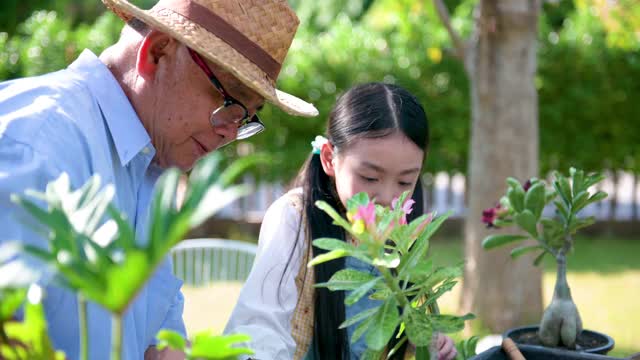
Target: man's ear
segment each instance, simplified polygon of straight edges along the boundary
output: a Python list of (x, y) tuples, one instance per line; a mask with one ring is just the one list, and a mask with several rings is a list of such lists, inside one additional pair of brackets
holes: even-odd
[(162, 32), (155, 30), (151, 30), (143, 39), (138, 50), (136, 62), (136, 69), (139, 75), (146, 79), (154, 78), (160, 58), (166, 55), (172, 40), (170, 36)]
[(334, 155), (334, 150), (333, 145), (327, 142), (322, 145), (320, 153), (320, 158), (323, 169), (325, 173), (329, 176), (334, 177), (335, 175)]

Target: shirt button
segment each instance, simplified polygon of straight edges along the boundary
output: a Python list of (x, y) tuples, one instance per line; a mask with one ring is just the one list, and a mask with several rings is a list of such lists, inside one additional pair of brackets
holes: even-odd
[(150, 147), (145, 147), (142, 149), (142, 153), (146, 155), (147, 155), (152, 151), (148, 148)]

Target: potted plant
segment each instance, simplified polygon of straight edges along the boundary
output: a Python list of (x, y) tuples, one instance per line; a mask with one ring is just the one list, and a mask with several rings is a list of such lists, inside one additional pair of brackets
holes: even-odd
[[(483, 212), (483, 220), (488, 227), (497, 228), (515, 225), (524, 232), (519, 234), (493, 234), (484, 239), (482, 245), (484, 249), (490, 249), (508, 244), (519, 243), (532, 239), (532, 243), (526, 243), (511, 250), (511, 257), (515, 258), (530, 252), (539, 252), (533, 264), (538, 265), (545, 256), (551, 256), (556, 263), (557, 273), (553, 297), (549, 305), (544, 312), (539, 326), (531, 326), (508, 330), (504, 337), (511, 337), (517, 344), (540, 345), (549, 348), (576, 350), (581, 352), (605, 354), (613, 348), (613, 341), (609, 336), (588, 330), (583, 330), (581, 317), (572, 297), (566, 275), (567, 267), (567, 255), (573, 250), (577, 231), (594, 223), (595, 217), (580, 217), (580, 211), (590, 204), (603, 200), (608, 195), (600, 190), (592, 194), (589, 189), (603, 180), (604, 176), (598, 173), (589, 174), (571, 167), (568, 177), (555, 171), (550, 186), (543, 180), (533, 178), (523, 185), (514, 178), (507, 179), (508, 188), (505, 196), (501, 198), (498, 205)], [(543, 211), (549, 204), (554, 210), (552, 216), (544, 216)]]
[[(434, 333), (452, 333), (463, 329), (465, 320), (473, 319), (473, 314), (458, 316), (440, 314), (437, 303), (439, 297), (453, 288), (461, 274), (461, 266), (436, 267), (427, 255), (430, 238), (447, 218), (448, 214), (434, 218), (433, 214), (425, 214), (407, 224), (406, 216), (411, 210), (413, 200), (407, 200), (407, 192), (396, 200), (391, 208), (380, 206), (371, 201), (366, 193), (360, 193), (348, 200), (346, 219), (324, 201), (315, 204), (324, 211), (356, 241), (357, 246), (338, 239), (323, 238), (314, 240), (312, 245), (328, 251), (310, 260), (309, 266), (347, 256), (354, 257), (377, 268), (379, 276), (353, 269), (344, 269), (335, 273), (328, 282), (316, 285), (334, 291), (345, 290), (350, 292), (345, 298), (345, 305), (353, 304), (372, 290), (371, 298), (380, 300), (380, 305), (364, 311), (346, 320), (339, 328), (343, 328), (359, 322), (352, 338), (353, 342), (364, 335), (368, 349), (362, 359), (379, 359), (385, 355), (390, 356), (407, 340), (416, 346), (416, 360), (437, 359), (437, 352), (433, 348)], [(459, 354), (469, 357), (473, 355), (477, 337), (458, 344)], [(400, 339), (394, 349), (384, 349), (393, 335)]]
[[(193, 228), (247, 191), (242, 185), (232, 185), (232, 181), (256, 159), (247, 158), (234, 162), (223, 171), (220, 169), (221, 155), (214, 153), (199, 161), (190, 175), (183, 205), (179, 208), (176, 203), (176, 192), (180, 172), (176, 169), (168, 169), (159, 179), (150, 214), (149, 238), (145, 241), (136, 241), (133, 230), (123, 215), (111, 203), (114, 193), (112, 185), (101, 186), (98, 176), (91, 177), (80, 189), (72, 190), (66, 173), (48, 184), (44, 193), (27, 192), (27, 196), (16, 195), (12, 198), (43, 226), (39, 228), (49, 240), (48, 249), (17, 243), (6, 243), (0, 249), (0, 326), (0, 357), (8, 359), (58, 359), (61, 355), (52, 349), (44, 327), (44, 315), (35, 298), (28, 301), (24, 322), (13, 321), (13, 314), (24, 301), (26, 293), (25, 288), (39, 279), (45, 268), (53, 269), (55, 283), (77, 293), (82, 360), (88, 358), (87, 319), (87, 299), (97, 303), (112, 313), (112, 348), (111, 359), (121, 359), (122, 315), (171, 249)], [(232, 347), (236, 343), (246, 341), (246, 337), (241, 335), (221, 337), (205, 332), (196, 335), (189, 344), (177, 333), (164, 331), (159, 334), (160, 345), (183, 350), (189, 359), (228, 359), (251, 353), (248, 349)], [(29, 255), (40, 260), (38, 265), (23, 255)], [(45, 207), (38, 206), (33, 199), (45, 202)]]

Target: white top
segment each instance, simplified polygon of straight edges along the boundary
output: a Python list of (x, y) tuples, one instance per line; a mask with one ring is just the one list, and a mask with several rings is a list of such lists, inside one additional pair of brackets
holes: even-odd
[[(250, 274), (241, 291), (239, 299), (224, 330), (224, 334), (241, 333), (249, 335), (251, 339), (247, 346), (256, 352), (251, 358), (263, 360), (278, 359), (292, 359), (296, 350), (296, 344), (291, 334), (291, 321), (298, 301), (298, 291), (294, 281), (300, 269), (300, 262), (306, 248), (304, 229), (299, 230), (300, 214), (294, 207), (291, 198), (292, 193), (301, 193), (301, 189), (295, 189), (276, 200), (269, 208), (265, 214), (260, 231), (257, 255)], [(298, 244), (293, 255), (291, 253), (297, 240)], [(286, 266), (286, 275), (282, 276)]]

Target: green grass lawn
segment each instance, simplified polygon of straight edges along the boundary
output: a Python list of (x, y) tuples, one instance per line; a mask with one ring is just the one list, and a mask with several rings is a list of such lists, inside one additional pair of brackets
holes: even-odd
[[(585, 328), (603, 332), (613, 337), (616, 343), (615, 348), (609, 355), (623, 357), (640, 351), (640, 283), (640, 239), (578, 238), (574, 253), (568, 258), (568, 280), (571, 287), (573, 298), (580, 312)], [(436, 240), (431, 244), (436, 263), (453, 264), (462, 260), (463, 256), (462, 242), (458, 240)], [(548, 304), (552, 296), (555, 277), (555, 264), (548, 258), (544, 265), (544, 306)], [(445, 312), (456, 312), (461, 285), (458, 285), (451, 293), (443, 297), (441, 306)], [(477, 335), (487, 335), (488, 330), (479, 329)]]

